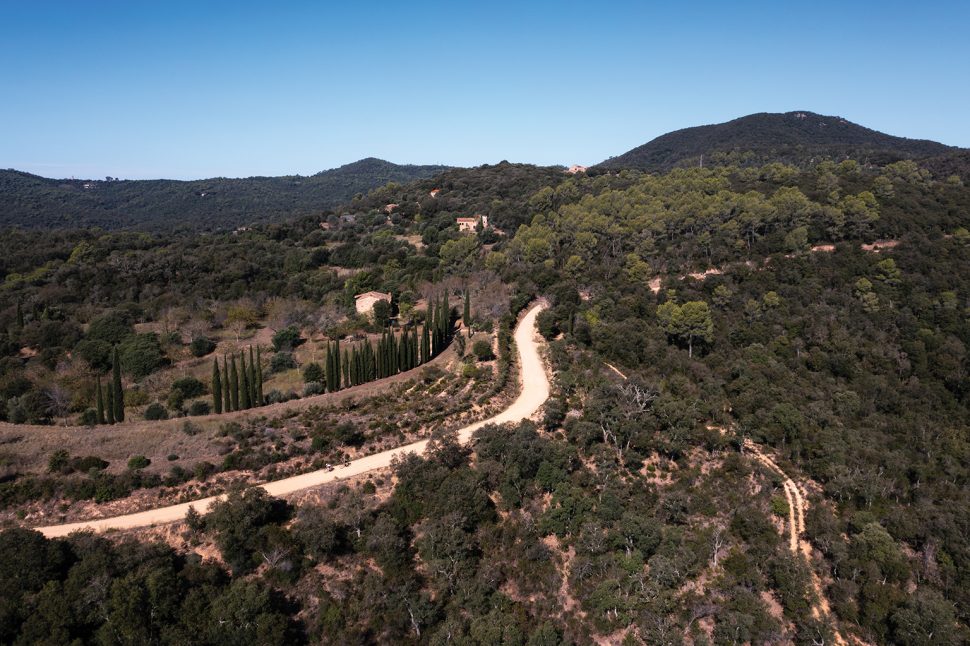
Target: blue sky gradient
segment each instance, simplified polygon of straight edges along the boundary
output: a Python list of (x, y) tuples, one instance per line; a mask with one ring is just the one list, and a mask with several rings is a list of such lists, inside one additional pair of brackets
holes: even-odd
[(408, 2), (86, 2), (1, 0), (0, 5), (0, 124), (0, 165), (52, 177), (189, 178), (313, 173), (372, 155), (400, 163), (475, 165), (506, 160), (547, 164), (597, 163), (671, 130), (727, 120), (755, 112), (806, 110), (839, 116), (887, 133), (970, 147), (970, 2), (608, 2)]

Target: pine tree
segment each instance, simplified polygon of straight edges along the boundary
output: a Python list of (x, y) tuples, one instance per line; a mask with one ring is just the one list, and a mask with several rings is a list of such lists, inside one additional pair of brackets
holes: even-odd
[(261, 349), (257, 346), (256, 359), (257, 395), (257, 400), (260, 406), (264, 405), (265, 401), (264, 397), (263, 384), (264, 379), (261, 361)]
[(224, 354), (223, 361), (223, 371), (222, 369), (223, 379), (222, 395), (223, 401), (223, 410), (226, 412), (233, 411), (231, 399), (231, 390), (230, 377), (228, 367), (228, 360)]
[(217, 359), (213, 359), (212, 380), (211, 389), (213, 400), (213, 411), (218, 414), (223, 412), (222, 401), (223, 391), (220, 372)]
[(116, 424), (115, 423), (113, 387), (106, 388), (106, 423), (110, 425)]
[(113, 411), (114, 417), (117, 422), (124, 422), (124, 396), (122, 388), (120, 359), (117, 347), (116, 345), (113, 351), (113, 363), (112, 370), (113, 374), (112, 389)]
[(106, 423), (104, 397), (101, 384), (100, 375), (97, 375), (96, 397), (97, 399), (96, 403), (97, 411), (97, 423), (102, 425)]
[(238, 411), (240, 402), (239, 399), (239, 381), (235, 355), (233, 353), (231, 362), (230, 375), (231, 385), (230, 389), (231, 399), (231, 407), (233, 411)]
[(249, 380), (249, 371), (246, 363), (245, 352), (240, 352), (240, 372), (241, 376), (240, 395), (240, 405), (241, 409), (249, 409), (251, 406), (251, 400), (250, 398), (251, 392)]

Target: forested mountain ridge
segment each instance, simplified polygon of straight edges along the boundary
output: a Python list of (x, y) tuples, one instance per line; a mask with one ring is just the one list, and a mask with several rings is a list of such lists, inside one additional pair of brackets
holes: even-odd
[(757, 165), (775, 161), (805, 166), (827, 159), (838, 161), (849, 158), (873, 165), (883, 165), (904, 159), (920, 159), (941, 155), (959, 150), (933, 141), (902, 138), (875, 131), (836, 116), (825, 116), (805, 111), (783, 113), (757, 113), (719, 124), (690, 127), (665, 134), (627, 152), (600, 163), (593, 168), (606, 170), (635, 169), (650, 171), (665, 171), (675, 167), (700, 165), (702, 155), (705, 164), (732, 164)]
[(234, 178), (213, 178), (187, 181), (171, 180), (100, 180), (50, 179), (14, 170), (0, 170), (0, 227), (16, 226), (37, 229), (99, 227), (105, 229), (132, 229), (150, 231), (169, 231), (179, 229), (213, 231), (284, 220), (319, 213), (348, 202), (355, 196), (391, 182), (406, 182), (433, 176), (450, 168), (445, 166), (400, 165), (374, 158), (366, 158), (353, 163), (305, 177), (296, 176)]

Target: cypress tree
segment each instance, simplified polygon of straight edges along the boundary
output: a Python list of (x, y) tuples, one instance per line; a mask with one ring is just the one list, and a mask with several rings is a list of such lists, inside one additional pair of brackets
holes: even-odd
[(431, 350), (429, 329), (428, 327), (429, 323), (427, 320), (422, 328), (422, 333), (419, 365), (429, 362), (430, 354)]
[(339, 339), (334, 340), (334, 354), (333, 358), (334, 364), (335, 385), (334, 390), (339, 391), (342, 386), (341, 378), (342, 374), (341, 367), (341, 354), (340, 350)]
[(384, 340), (382, 351), (380, 354), (382, 366), (381, 371), (384, 377), (390, 376), (395, 373), (392, 367), (394, 362), (393, 359), (393, 333), (388, 332)]
[(429, 352), (425, 360), (426, 361), (430, 359), (434, 350), (434, 319), (435, 315), (434, 310), (434, 297), (432, 296), (428, 298), (428, 305), (426, 310), (425, 323), (425, 329), (428, 330), (429, 336)]
[(376, 376), (376, 360), (373, 347), (369, 341), (366, 341), (363, 353), (365, 371), (362, 383), (374, 380)]
[(256, 357), (256, 366), (257, 388), (256, 396), (257, 396), (258, 405), (262, 406), (265, 402), (263, 388), (263, 374), (261, 362), (261, 349), (257, 346)]
[(16, 317), (17, 315), (17, 323), (18, 329), (23, 330), (25, 323), (22, 305), (22, 301), (18, 299), (17, 306)]
[(96, 378), (97, 380), (96, 394), (97, 422), (99, 424), (106, 424), (104, 399), (100, 377), (98, 374)]
[(113, 410), (115, 420), (118, 422), (124, 421), (124, 398), (121, 379), (121, 369), (119, 355), (116, 345), (113, 351), (113, 364), (112, 368), (113, 374), (112, 390)]
[(419, 344), (417, 327), (412, 327), (410, 348), (409, 369), (415, 368), (419, 363), (420, 344)]
[(115, 423), (113, 396), (113, 387), (106, 388), (106, 423), (112, 425)]
[(223, 412), (222, 405), (223, 390), (221, 381), (221, 377), (217, 359), (214, 359), (213, 362), (211, 391), (213, 399), (213, 411), (218, 414)]
[(223, 404), (223, 409), (226, 413), (232, 411), (231, 396), (231, 390), (230, 377), (228, 367), (228, 360), (224, 354), (223, 368), (222, 372), (223, 376), (223, 386), (222, 390)]
[(350, 385), (355, 386), (359, 384), (360, 362), (360, 355), (358, 347), (355, 345), (351, 351), (350, 359), (351, 357), (350, 366)]
[(251, 392), (249, 380), (249, 371), (246, 363), (245, 352), (240, 352), (240, 372), (241, 376), (240, 395), (240, 405), (241, 409), (249, 409), (251, 406), (251, 400), (250, 398)]
[(233, 411), (237, 411), (240, 410), (239, 405), (239, 381), (235, 355), (233, 354), (231, 362), (230, 375), (231, 385), (230, 389), (231, 397), (231, 406)]
[(393, 363), (393, 334), (389, 331), (384, 334), (383, 342), (379, 347), (379, 377), (385, 377), (390, 376), (395, 373), (392, 367)]
[(325, 365), (325, 374), (326, 388), (327, 392), (332, 392), (335, 390), (334, 385), (334, 377), (332, 343), (328, 340)]
[(381, 378), (385, 376), (386, 364), (386, 337), (387, 333), (385, 329), (378, 341), (377, 348), (377, 377)]
[(339, 341), (335, 340), (329, 352), (331, 363), (331, 370), (333, 374), (333, 380), (330, 386), (331, 392), (339, 391), (341, 382), (340, 361)]
[(448, 304), (448, 300), (447, 293), (442, 295), (442, 303), (439, 309), (439, 324), (440, 328), (439, 332), (442, 340), (442, 351), (450, 339), (449, 331), (450, 327), (450, 308)]
[(250, 376), (249, 380), (250, 386), (250, 401), (252, 406), (254, 407), (259, 405), (258, 393), (257, 372), (254, 357), (254, 352), (251, 344), (249, 347), (249, 360)]
[(350, 355), (348, 350), (344, 349), (340, 362), (340, 366), (342, 371), (343, 387), (351, 386), (350, 371)]
[(464, 294), (463, 315), (462, 323), (466, 330), (469, 338), (472, 336), (470, 324), (471, 324), (470, 305), (470, 293), (466, 285)]

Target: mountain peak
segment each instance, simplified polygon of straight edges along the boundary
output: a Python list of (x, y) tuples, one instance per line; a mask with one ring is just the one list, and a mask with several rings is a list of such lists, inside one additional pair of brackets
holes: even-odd
[(780, 161), (802, 166), (824, 159), (842, 159), (853, 157), (876, 164), (884, 164), (901, 159), (926, 157), (943, 154), (954, 149), (936, 142), (896, 137), (861, 126), (839, 116), (828, 116), (805, 110), (780, 113), (755, 113), (723, 123), (687, 128), (668, 133), (617, 157), (602, 162), (598, 167), (605, 169), (632, 168), (651, 171), (661, 171), (680, 166), (696, 165), (703, 156), (713, 163), (724, 162), (747, 164)]

